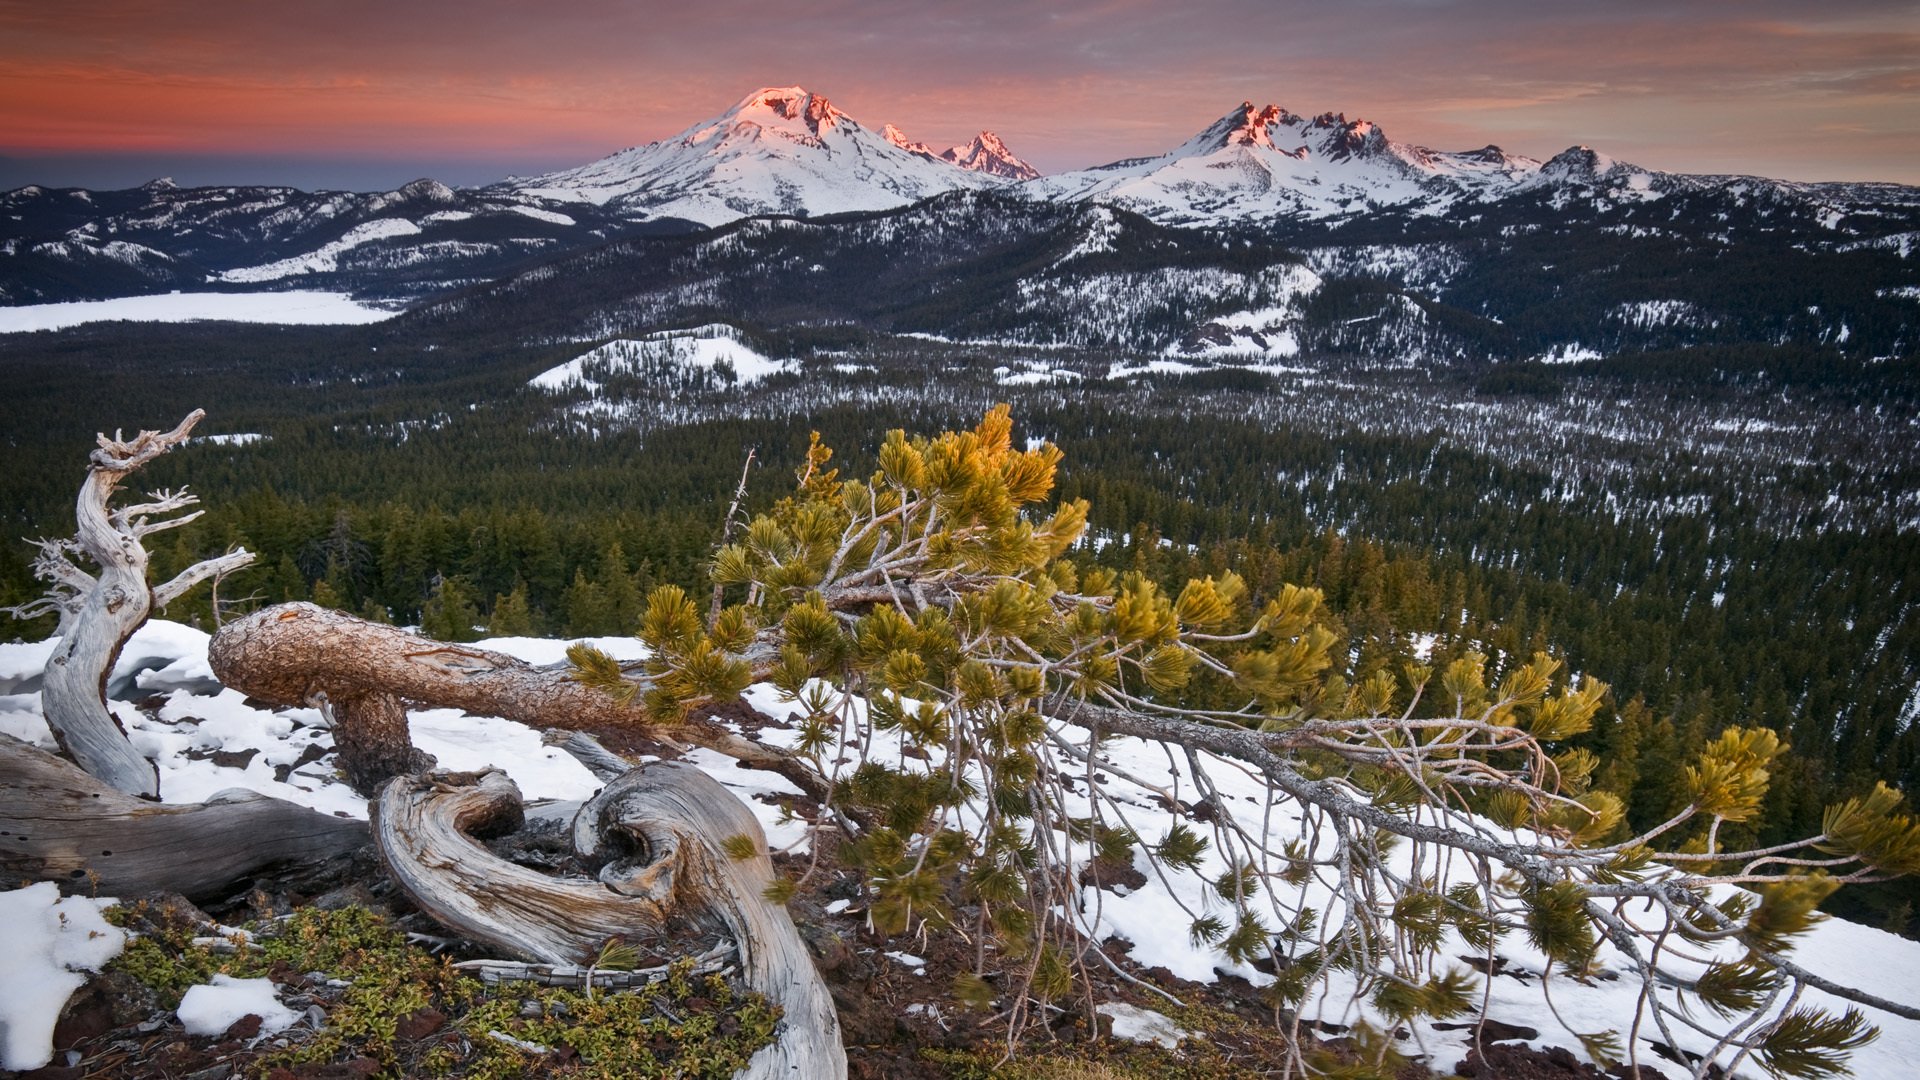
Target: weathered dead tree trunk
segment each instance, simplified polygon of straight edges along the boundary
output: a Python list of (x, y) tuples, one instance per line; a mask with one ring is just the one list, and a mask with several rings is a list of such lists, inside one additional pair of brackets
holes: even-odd
[[(474, 714), (507, 718), (542, 728), (602, 732), (630, 731), (653, 724), (637, 702), (626, 702), (576, 681), (565, 664), (541, 668), (500, 653), (439, 641), (307, 603), (290, 603), (260, 610), (224, 626), (211, 641), (209, 655), (213, 671), (223, 684), (277, 705), (305, 705), (322, 698), (331, 704), (342, 768), (355, 787), (370, 798), (388, 778), (415, 770), (404, 722), (394, 722), (382, 697), (430, 708), (458, 708)], [(746, 739), (711, 720), (695, 718), (660, 731), (680, 741), (711, 748), (749, 766), (777, 772), (819, 802), (827, 796), (825, 781), (804, 762), (779, 749)]]
[[(198, 501), (184, 491), (151, 493), (149, 502), (112, 510), (109, 505), (121, 482), (136, 469), (185, 441), (205, 412), (196, 410), (170, 432), (143, 431), (132, 440), (101, 435), (76, 503), (77, 534), (73, 540), (43, 540), (33, 569), (51, 588), (40, 601), (7, 610), (20, 618), (57, 612), (60, 639), (44, 669), (41, 705), (56, 740), (79, 768), (15, 739), (0, 739), (0, 874), (56, 881), (66, 888), (127, 895), (159, 889), (199, 898), (214, 897), (270, 865), (319, 863), (363, 846), (370, 836), (365, 824), (249, 792), (228, 792), (204, 804), (159, 806), (157, 771), (133, 746), (106, 705), (105, 682), (126, 641), (150, 615), (201, 582), (245, 567), (254, 557), (243, 549), (195, 564), (160, 586), (148, 587), (145, 536), (192, 521), (200, 512), (155, 520)], [(98, 566), (98, 577), (81, 569), (69, 556), (82, 555)]]
[(177, 892), (196, 900), (221, 897), (263, 869), (276, 865), (319, 863), (367, 845), (370, 834), (365, 822), (331, 816), (252, 792), (234, 791), (203, 804), (163, 805), (117, 791), (62, 760), (9, 736), (0, 737), (0, 878), (52, 880), (70, 889), (124, 897), (155, 890)]
[[(197, 409), (170, 432), (141, 431), (133, 440), (101, 435), (76, 502), (77, 533), (72, 540), (42, 540), (33, 570), (51, 586), (47, 598), (10, 610), (22, 618), (56, 611), (62, 640), (46, 663), (42, 697), (45, 717), (60, 747), (86, 771), (119, 791), (155, 799), (159, 782), (153, 765), (132, 748), (125, 731), (107, 708), (104, 689), (110, 669), (126, 641), (154, 609), (162, 608), (201, 581), (239, 569), (254, 559), (244, 549), (193, 565), (165, 584), (150, 588), (144, 536), (193, 521), (201, 511), (159, 521), (154, 518), (195, 504), (198, 500), (183, 490), (151, 492), (148, 503), (110, 510), (109, 504), (121, 483), (136, 469), (185, 441), (205, 412)], [(74, 564), (69, 554), (83, 555), (98, 566), (98, 577)]]
[[(751, 811), (723, 786), (692, 765), (662, 761), (630, 770), (585, 804), (574, 821), (576, 854), (599, 874), (597, 880), (552, 878), (499, 858), (474, 842), (473, 835), (515, 828), (522, 812), (518, 789), (500, 772), (395, 777), (383, 789), (374, 813), (376, 846), (396, 881), (429, 914), (460, 933), (522, 957), (549, 964), (588, 964), (612, 936), (656, 938), (691, 931), (732, 941), (745, 984), (784, 1008), (784, 1020), (775, 1043), (759, 1052), (740, 1075), (749, 1080), (838, 1080), (847, 1072), (833, 1003), (787, 911), (763, 897), (774, 878), (763, 831)], [(753, 855), (737, 860), (724, 849), (735, 836), (751, 840)]]

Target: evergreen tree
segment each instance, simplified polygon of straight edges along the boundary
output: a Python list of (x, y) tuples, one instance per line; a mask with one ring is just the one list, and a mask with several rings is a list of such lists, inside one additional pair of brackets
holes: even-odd
[(442, 641), (461, 642), (476, 641), (479, 635), (474, 628), (480, 619), (472, 588), (462, 577), (437, 578), (422, 613), (421, 633)]
[(517, 581), (510, 593), (504, 596), (496, 594), (492, 610), (488, 622), (488, 637), (530, 636), (536, 632), (535, 624), (529, 607), (527, 585), (522, 581)]
[(587, 576), (586, 570), (576, 569), (572, 584), (566, 590), (563, 599), (566, 636), (574, 638), (611, 635), (619, 632), (617, 618), (601, 587)]

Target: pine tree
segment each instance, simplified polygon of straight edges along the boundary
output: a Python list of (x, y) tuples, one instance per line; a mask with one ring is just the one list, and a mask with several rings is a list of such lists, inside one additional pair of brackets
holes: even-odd
[[(1148, 859), (1160, 874), (1200, 874), (1217, 905), (1191, 911), (1190, 935), (1240, 962), (1269, 958), (1280, 972), (1275, 1006), (1294, 1009), (1332, 968), (1355, 974), (1377, 1009), (1393, 1020), (1457, 1015), (1479, 998), (1471, 972), (1443, 967), (1448, 930), (1486, 953), (1515, 928), (1570, 974), (1588, 976), (1604, 939), (1619, 950), (1655, 1023), (1692, 1022), (1702, 1008), (1740, 1017), (1753, 1036), (1732, 1048), (1786, 1075), (1819, 1075), (1868, 1034), (1860, 1019), (1796, 1009), (1774, 988), (1826, 984), (1782, 955), (1836, 885), (1920, 871), (1920, 827), (1891, 788), (1829, 808), (1820, 835), (1778, 847), (1745, 849), (1739, 836), (1758, 816), (1786, 745), (1767, 728), (1725, 728), (1682, 753), (1665, 720), (1640, 733), (1645, 710), (1633, 706), (1615, 738), (1640, 747), (1638, 776), (1623, 762), (1607, 779), (1672, 801), (1670, 813), (1630, 827), (1621, 794), (1593, 784), (1600, 758), (1583, 745), (1610, 690), (1543, 652), (1490, 659), (1464, 650), (1443, 666), (1357, 671), (1320, 589), (1283, 584), (1256, 598), (1231, 570), (1161, 589), (1153, 572), (1180, 559), (1139, 528), (1126, 574), (1068, 560), (1091, 509), (1079, 499), (1044, 508), (1061, 456), (1051, 444), (1016, 451), (1003, 406), (972, 429), (921, 439), (890, 431), (868, 478), (838, 480), (816, 439), (798, 489), (712, 557), (711, 576), (730, 603), (710, 618), (677, 586), (652, 591), (639, 630), (652, 655), (636, 682), (607, 656), (581, 646), (569, 653), (579, 678), (670, 720), (765, 679), (797, 705), (799, 755), (832, 781), (847, 830), (846, 858), (868, 878), (870, 923), (882, 932), (976, 925), (1014, 978), (999, 984), (1016, 1026), (1061, 993), (1094, 948), (1073, 913), (1082, 910), (1077, 859)], [(1100, 740), (1119, 735), (1165, 743), (1206, 815), (1156, 838), (1133, 834), (1124, 798), (1082, 778), (1109, 769)], [(1269, 807), (1296, 807), (1298, 824), (1280, 829), (1216, 796), (1215, 771), (1260, 777)], [(1699, 977), (1667, 941), (1733, 937), (1749, 949), (1740, 964)], [(841, 767), (876, 729), (896, 731), (913, 752)], [(1449, 885), (1396, 870), (1459, 859), (1487, 869)], [(1575, 1032), (1602, 1063), (1621, 1052), (1619, 1031)], [(1758, 903), (1715, 902), (1711, 891), (1733, 883), (1758, 891)], [(1523, 608), (1505, 627), (1511, 649), (1535, 637)], [(1345, 557), (1319, 564), (1347, 588)], [(1690, 715), (1701, 725), (1713, 710), (1703, 694)]]
[(565, 632), (568, 637), (586, 637), (610, 635), (618, 632), (617, 619), (600, 586), (587, 577), (583, 568), (576, 570), (573, 582), (564, 593)]
[(442, 577), (437, 579), (422, 612), (421, 633), (442, 641), (463, 642), (477, 640), (478, 634), (475, 629), (479, 616), (471, 586), (462, 577)]
[(528, 636), (535, 633), (535, 624), (529, 608), (527, 587), (524, 581), (516, 581), (512, 591), (504, 596), (496, 595), (488, 623), (488, 637)]

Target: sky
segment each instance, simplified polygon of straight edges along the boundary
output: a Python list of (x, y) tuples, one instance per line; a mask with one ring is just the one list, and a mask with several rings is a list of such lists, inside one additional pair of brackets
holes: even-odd
[(381, 190), (424, 175), (462, 185), (571, 167), (710, 119), (759, 86), (804, 85), (875, 131), (887, 122), (936, 147), (963, 142), (985, 127), (1045, 173), (1165, 152), (1245, 100), (1375, 120), (1392, 138), (1445, 150), (1499, 146), (1541, 158), (1580, 143), (1646, 167), (1683, 172), (1737, 172), (1804, 180), (1920, 181), (1920, 3), (1864, 0), (1344, 0), (1340, 3), (1285, 0), (781, 0), (548, 0), (275, 0), (0, 0), (0, 185), (127, 187), (164, 174), (183, 184), (266, 183)]

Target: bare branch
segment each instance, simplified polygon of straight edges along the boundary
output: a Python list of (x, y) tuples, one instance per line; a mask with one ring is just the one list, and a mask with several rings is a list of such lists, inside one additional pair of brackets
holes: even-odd
[[(153, 589), (153, 603), (156, 609), (164, 609), (172, 602), (201, 582), (211, 578), (218, 578), (251, 564), (255, 558), (254, 554), (241, 548), (213, 559), (204, 560), (189, 567), (169, 581)], [(176, 521), (169, 524), (181, 523)]]
[(90, 455), (90, 461), (96, 468), (122, 473), (129, 473), (187, 440), (194, 426), (206, 416), (205, 409), (195, 409), (171, 431), (163, 432), (143, 430), (133, 440), (124, 440), (118, 429), (110, 440), (104, 433), (97, 436), (98, 449)]

